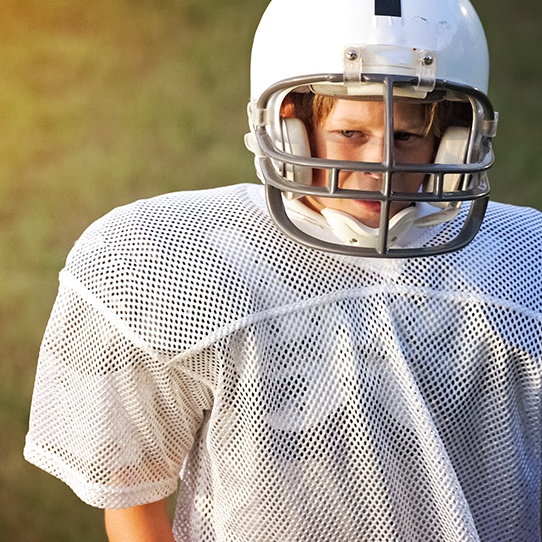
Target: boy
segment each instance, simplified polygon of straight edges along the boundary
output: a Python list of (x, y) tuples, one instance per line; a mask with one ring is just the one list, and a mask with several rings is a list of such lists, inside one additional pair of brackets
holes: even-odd
[[(487, 97), (487, 52), (482, 29), (471, 5), (464, 0), (437, 3), (420, 0), (272, 0), (253, 42), (249, 145), (265, 188), (243, 185), (202, 192), (170, 194), (117, 209), (90, 227), (75, 246), (62, 273), (59, 293), (43, 343), (25, 452), (27, 459), (64, 480), (86, 503), (106, 509), (106, 527), (111, 541), (431, 540), (448, 541), (539, 540), (540, 492), (541, 233), (540, 213), (492, 203), (476, 238), (488, 202), (487, 176), (497, 118)], [(173, 528), (169, 523), (164, 502), (176, 489), (181, 477)]]

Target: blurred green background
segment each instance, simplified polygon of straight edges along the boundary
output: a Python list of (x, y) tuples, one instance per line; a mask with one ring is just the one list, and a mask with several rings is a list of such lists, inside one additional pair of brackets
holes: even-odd
[[(2, 539), (20, 542), (105, 541), (101, 512), (82, 505), (66, 486), (23, 461), (22, 453), (38, 347), (57, 288), (57, 275), (72, 244), (89, 223), (117, 205), (169, 191), (254, 180), (251, 155), (244, 149), (245, 109), (248, 96), (248, 65), (251, 39), (266, 0), (1, 0), (0, 27), (0, 286), (0, 531)], [(498, 161), (491, 174), (494, 199), (542, 208), (542, 62), (536, 53), (542, 49), (542, 1), (474, 0), (487, 31), (492, 59), (491, 98), (502, 116), (495, 145)]]

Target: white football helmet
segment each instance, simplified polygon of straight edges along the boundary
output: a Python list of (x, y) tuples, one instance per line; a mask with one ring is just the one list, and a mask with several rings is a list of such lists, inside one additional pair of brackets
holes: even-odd
[[(247, 147), (255, 154), (256, 172), (265, 185), (268, 205), (272, 218), (288, 236), (308, 246), (337, 253), (370, 257), (407, 257), (439, 254), (462, 248), (474, 238), (480, 226), (487, 206), (489, 187), (486, 172), (493, 162), (491, 139), (496, 134), (497, 116), (487, 96), (489, 63), (485, 35), (478, 17), (468, 0), (272, 0), (262, 18), (254, 39), (251, 66), (251, 99), (248, 109), (250, 132), (246, 137)], [(323, 95), (336, 99), (383, 101), (385, 135), (381, 162), (368, 162), (334, 160), (313, 156), (311, 150), (310, 125), (298, 118), (282, 118), (285, 97)], [(399, 163), (394, 158), (394, 104), (399, 101), (432, 104), (461, 112), (462, 120), (448, 122), (438, 134), (432, 163)], [(304, 203), (306, 197), (337, 198), (380, 202), (379, 227), (371, 228), (346, 213), (326, 208), (319, 212)], [(380, 178), (380, 190), (347, 189), (341, 185), (341, 172), (368, 172)], [(416, 192), (402, 192), (394, 184), (394, 177), (408, 173), (425, 176), (422, 188)], [(326, 182), (313, 185), (313, 172), (325, 171)], [(402, 202), (400, 212), (391, 213), (393, 202)]]

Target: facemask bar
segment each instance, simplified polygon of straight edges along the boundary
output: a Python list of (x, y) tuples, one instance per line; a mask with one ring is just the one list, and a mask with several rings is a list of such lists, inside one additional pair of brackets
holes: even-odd
[[(371, 257), (405, 257), (434, 255), (457, 250), (467, 245), (475, 236), (481, 224), (487, 205), (489, 190), (486, 172), (493, 162), (490, 138), (494, 135), (497, 119), (490, 102), (484, 94), (471, 88), (438, 80), (429, 100), (444, 98), (455, 95), (465, 97), (471, 103), (473, 118), (465, 164), (396, 164), (394, 158), (393, 102), (398, 89), (416, 88), (418, 78), (407, 76), (391, 76), (368, 74), (362, 76), (362, 82), (381, 84), (383, 89), (382, 96), (385, 108), (385, 139), (383, 161), (378, 163), (355, 162), (295, 156), (278, 149), (268, 131), (277, 107), (268, 108), (277, 94), (284, 96), (290, 91), (345, 82), (342, 74), (293, 79), (275, 85), (262, 95), (256, 107), (251, 113), (254, 137), (258, 147), (257, 157), (260, 171), (266, 185), (270, 213), (281, 229), (289, 236), (301, 243), (318, 249), (344, 254)], [(376, 248), (354, 247), (332, 243), (307, 235), (293, 224), (285, 210), (282, 192), (296, 193), (300, 196), (309, 195), (327, 198), (346, 198), (381, 201), (379, 237)], [(394, 201), (431, 203), (436, 206), (454, 206), (458, 209), (461, 203), (467, 201), (472, 202), (462, 229), (453, 240), (438, 246), (410, 248), (389, 247), (388, 237), (390, 225), (390, 205)], [(326, 186), (299, 185), (279, 174), (276, 167), (277, 163), (289, 164), (328, 171)], [(353, 171), (374, 172), (381, 175), (382, 182), (380, 191), (372, 191), (345, 189), (339, 187), (340, 171)], [(414, 193), (393, 192), (393, 175), (399, 173), (417, 173), (433, 176), (432, 190)], [(470, 179), (470, 183), (448, 192), (444, 188), (444, 178), (452, 174), (461, 175), (463, 179)]]

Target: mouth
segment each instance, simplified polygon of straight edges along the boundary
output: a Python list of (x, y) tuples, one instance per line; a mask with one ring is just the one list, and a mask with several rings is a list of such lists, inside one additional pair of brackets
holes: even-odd
[(370, 200), (354, 200), (358, 206), (362, 207), (364, 210), (373, 213), (380, 213), (381, 207), (381, 203), (380, 201)]

